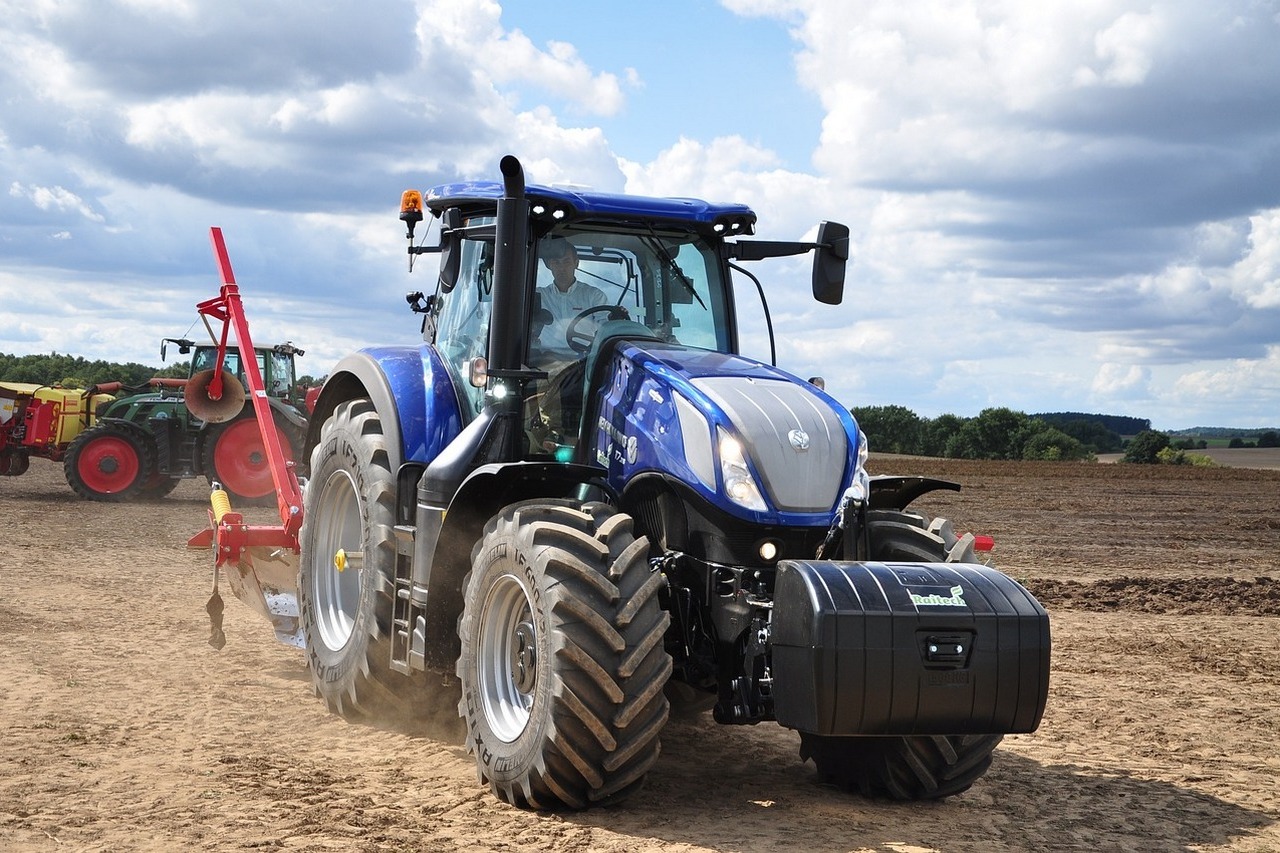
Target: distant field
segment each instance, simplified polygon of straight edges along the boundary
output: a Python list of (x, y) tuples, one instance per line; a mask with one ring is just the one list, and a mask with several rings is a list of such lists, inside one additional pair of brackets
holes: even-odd
[[(1188, 453), (1208, 456), (1220, 465), (1232, 467), (1275, 470), (1280, 469), (1280, 448), (1211, 448), (1187, 451)], [(1118, 462), (1123, 457), (1123, 453), (1099, 454), (1098, 461), (1102, 463)]]

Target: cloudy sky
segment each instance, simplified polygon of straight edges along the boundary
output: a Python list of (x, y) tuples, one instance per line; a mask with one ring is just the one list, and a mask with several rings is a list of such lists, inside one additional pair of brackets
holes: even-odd
[[(821, 374), (846, 405), (903, 405), (927, 417), (1004, 406), (1027, 412), (1074, 410), (1148, 417), (1157, 428), (1280, 426), (1280, 0), (916, 0), (650, 0), (644, 3), (512, 0), (385, 0), (372, 4), (310, 0), (0, 0), (0, 354), (62, 353), (159, 365), (160, 337), (202, 334), (193, 305), (218, 293), (207, 228), (222, 226), (257, 340), (304, 346), (303, 372), (323, 375), (342, 354), (369, 343), (414, 342), (418, 327), (402, 296), (433, 283), (429, 268), (408, 274), (397, 204), (401, 190), (463, 178), (495, 177), (502, 154), (519, 155), (533, 183), (572, 182), (606, 190), (747, 202), (757, 210), (761, 239), (798, 239), (824, 218), (848, 223), (855, 236), (844, 305), (834, 309), (812, 303), (801, 263), (786, 259), (757, 265), (770, 297), (781, 366), (803, 376)], [(747, 353), (769, 357), (758, 308), (744, 330)]]

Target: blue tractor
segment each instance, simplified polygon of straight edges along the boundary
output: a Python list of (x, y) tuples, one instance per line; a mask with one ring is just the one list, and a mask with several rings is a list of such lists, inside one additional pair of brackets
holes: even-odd
[[(526, 184), (519, 161), (505, 157), (501, 182), (455, 183), (404, 196), (410, 258), (438, 252), (439, 274), (433, 292), (408, 295), (424, 326), (423, 344), (364, 348), (335, 365), (315, 405), (306, 442), (310, 461), (296, 570), (273, 571), (255, 600), (282, 637), (305, 649), (315, 688), (332, 710), (350, 718), (443, 714), (461, 721), (481, 779), (503, 800), (530, 808), (580, 808), (617, 801), (638, 790), (659, 753), (660, 732), (673, 711), (704, 712), (723, 725), (774, 721), (799, 732), (800, 752), (826, 781), (869, 795), (908, 799), (941, 798), (967, 789), (985, 772), (1002, 734), (1037, 729), (1047, 697), (1050, 641), (1047, 613), (1020, 584), (975, 559), (974, 537), (906, 508), (917, 496), (955, 484), (915, 477), (868, 476), (866, 441), (849, 411), (813, 383), (740, 355), (731, 272), (750, 260), (813, 253), (813, 297), (829, 305), (841, 302), (849, 238), (845, 226), (823, 222), (813, 242), (752, 241), (756, 217), (746, 206), (676, 198), (633, 197)], [(415, 245), (414, 228), (425, 218), (439, 241)], [(561, 269), (576, 266), (567, 291)]]

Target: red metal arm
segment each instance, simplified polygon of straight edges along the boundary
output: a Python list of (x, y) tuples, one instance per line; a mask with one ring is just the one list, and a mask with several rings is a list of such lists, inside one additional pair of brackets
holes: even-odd
[(221, 367), (224, 362), (230, 330), (234, 329), (248, 386), (246, 390), (251, 400), (266, 452), (270, 471), (276, 492), (279, 512), (286, 534), (294, 538), (301, 526), (303, 516), (301, 490), (296, 475), (286, 461), (274, 421), (265, 386), (257, 360), (240, 296), (220, 227), (211, 227), (210, 234), (213, 249), (223, 282), (218, 297), (197, 304), (199, 314), (220, 320), (223, 324), (214, 376), (208, 388), (211, 398), (217, 399), (221, 392)]

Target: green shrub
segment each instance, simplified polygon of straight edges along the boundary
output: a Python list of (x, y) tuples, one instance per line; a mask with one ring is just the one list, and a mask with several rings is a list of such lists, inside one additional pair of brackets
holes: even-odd
[(1128, 444), (1123, 461), (1132, 463), (1151, 464), (1182, 464), (1178, 462), (1168, 462), (1161, 457), (1167, 450), (1171, 456), (1185, 451), (1174, 450), (1170, 446), (1170, 440), (1167, 434), (1152, 430), (1144, 430), (1136, 435)]

